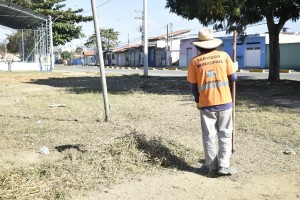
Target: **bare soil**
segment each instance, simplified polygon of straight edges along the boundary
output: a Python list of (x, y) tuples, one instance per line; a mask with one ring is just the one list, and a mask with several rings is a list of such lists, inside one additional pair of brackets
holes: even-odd
[[(107, 76), (110, 105), (110, 122), (104, 122), (104, 114), (99, 75), (92, 73), (54, 73), (50, 74), (30, 73), (3, 73), (0, 85), (0, 132), (1, 136), (0, 145), (0, 199), (118, 199), (122, 200), (179, 199), (195, 200), (200, 199), (300, 199), (300, 81), (284, 81), (269, 85), (263, 80), (240, 80), (237, 84), (236, 132), (237, 136), (236, 151), (232, 157), (232, 164), (239, 172), (232, 176), (210, 176), (203, 168), (203, 153), (198, 111), (194, 106), (189, 87), (184, 77), (141, 77), (136, 75), (128, 76)], [(50, 148), (50, 155), (42, 155), (38, 150), (44, 145)], [(54, 104), (64, 104), (66, 107), (48, 107)], [(36, 171), (40, 170), (37, 179), (31, 170)], [(54, 193), (50, 188), (55, 188)]]

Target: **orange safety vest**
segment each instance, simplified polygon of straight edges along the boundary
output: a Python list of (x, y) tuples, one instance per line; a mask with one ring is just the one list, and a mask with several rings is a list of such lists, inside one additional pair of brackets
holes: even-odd
[(232, 99), (230, 91), (228, 76), (232, 74), (238, 70), (233, 64), (232, 60), (226, 52), (215, 50), (208, 53), (201, 54), (191, 59), (188, 69), (187, 79), (191, 84), (197, 84), (200, 96), (199, 97), (199, 107), (203, 107), (219, 105), (228, 103), (232, 102)]

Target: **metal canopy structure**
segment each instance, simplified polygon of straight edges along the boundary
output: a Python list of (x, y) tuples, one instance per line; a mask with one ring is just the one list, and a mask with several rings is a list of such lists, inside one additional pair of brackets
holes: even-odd
[(41, 24), (46, 22), (48, 17), (44, 15), (18, 5), (4, 1), (0, 1), (0, 24), (7, 27), (14, 29), (33, 29), (40, 25)]
[(44, 70), (48, 71), (52, 71), (54, 65), (53, 52), (52, 23), (51, 16), (46, 16), (40, 13), (38, 13), (32, 10), (6, 1), (0, 0), (0, 25), (14, 29), (20, 32), (19, 50), (20, 58), (23, 62), (29, 62), (33, 63), (38, 64), (38, 68), (42, 71)]

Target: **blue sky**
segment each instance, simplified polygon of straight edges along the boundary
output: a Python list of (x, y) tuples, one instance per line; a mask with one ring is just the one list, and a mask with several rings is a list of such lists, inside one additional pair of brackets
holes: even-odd
[[(137, 18), (142, 17), (143, 4), (143, 0), (97, 0), (97, 10), (99, 17), (99, 24), (101, 28), (113, 28), (120, 33), (119, 40), (123, 43), (127, 43), (128, 39), (128, 34), (130, 42), (136, 41), (141, 38), (141, 33), (139, 32), (139, 28), (142, 24), (142, 20)], [(167, 25), (173, 22), (173, 30), (192, 29), (192, 33), (193, 32), (197, 33), (202, 26), (201, 26), (197, 20), (188, 21), (174, 14), (170, 13), (168, 9), (165, 9), (165, 1), (161, 0), (148, 0), (148, 35), (153, 36), (167, 33)], [(84, 9), (84, 15), (92, 15), (91, 6), (91, 0), (85, 0), (86, 3), (83, 3), (83, 0), (66, 0), (66, 4), (74, 8), (79, 7)], [(93, 33), (93, 23), (84, 23), (83, 26), (84, 33), (88, 36)]]
[[(143, 8), (143, 0), (96, 0), (99, 24), (101, 28), (112, 28), (120, 33), (119, 38), (122, 44), (126, 44), (128, 40), (128, 35), (130, 42), (138, 41), (141, 37), (141, 33), (139, 31), (139, 26), (143, 24), (141, 19), (134, 19), (137, 17), (141, 17)], [(170, 10), (165, 8), (166, 0), (147, 0), (148, 4), (148, 36), (154, 36), (167, 33), (167, 25), (171, 23), (173, 24), (173, 30), (190, 29), (192, 34), (197, 34), (198, 32), (203, 26), (196, 20), (189, 21), (168, 11)], [(84, 8), (83, 15), (92, 15), (91, 2), (90, 0), (66, 0), (65, 3), (67, 8)], [(86, 36), (86, 38), (81, 38), (73, 42), (79, 45), (85, 43), (86, 39), (94, 33), (94, 24), (91, 22), (79, 24), (83, 26), (83, 32)], [(267, 27), (264, 23), (263, 25), (258, 25), (252, 26), (247, 29), (247, 34), (258, 33), (262, 33), (267, 31)], [(300, 32), (300, 21), (296, 23), (288, 22), (285, 27), (288, 27), (290, 32)], [(5, 38), (5, 34), (13, 32), (13, 30), (0, 26), (0, 42)], [(225, 32), (215, 33), (215, 36), (225, 36)]]

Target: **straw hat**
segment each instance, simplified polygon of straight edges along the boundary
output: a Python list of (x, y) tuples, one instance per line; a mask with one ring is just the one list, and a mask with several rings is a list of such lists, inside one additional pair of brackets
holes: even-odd
[(202, 29), (201, 31), (200, 29), (198, 36), (198, 40), (197, 42), (193, 42), (193, 45), (197, 46), (201, 48), (208, 49), (212, 49), (216, 48), (222, 44), (224, 42), (221, 39), (213, 38), (213, 32), (209, 29)]

